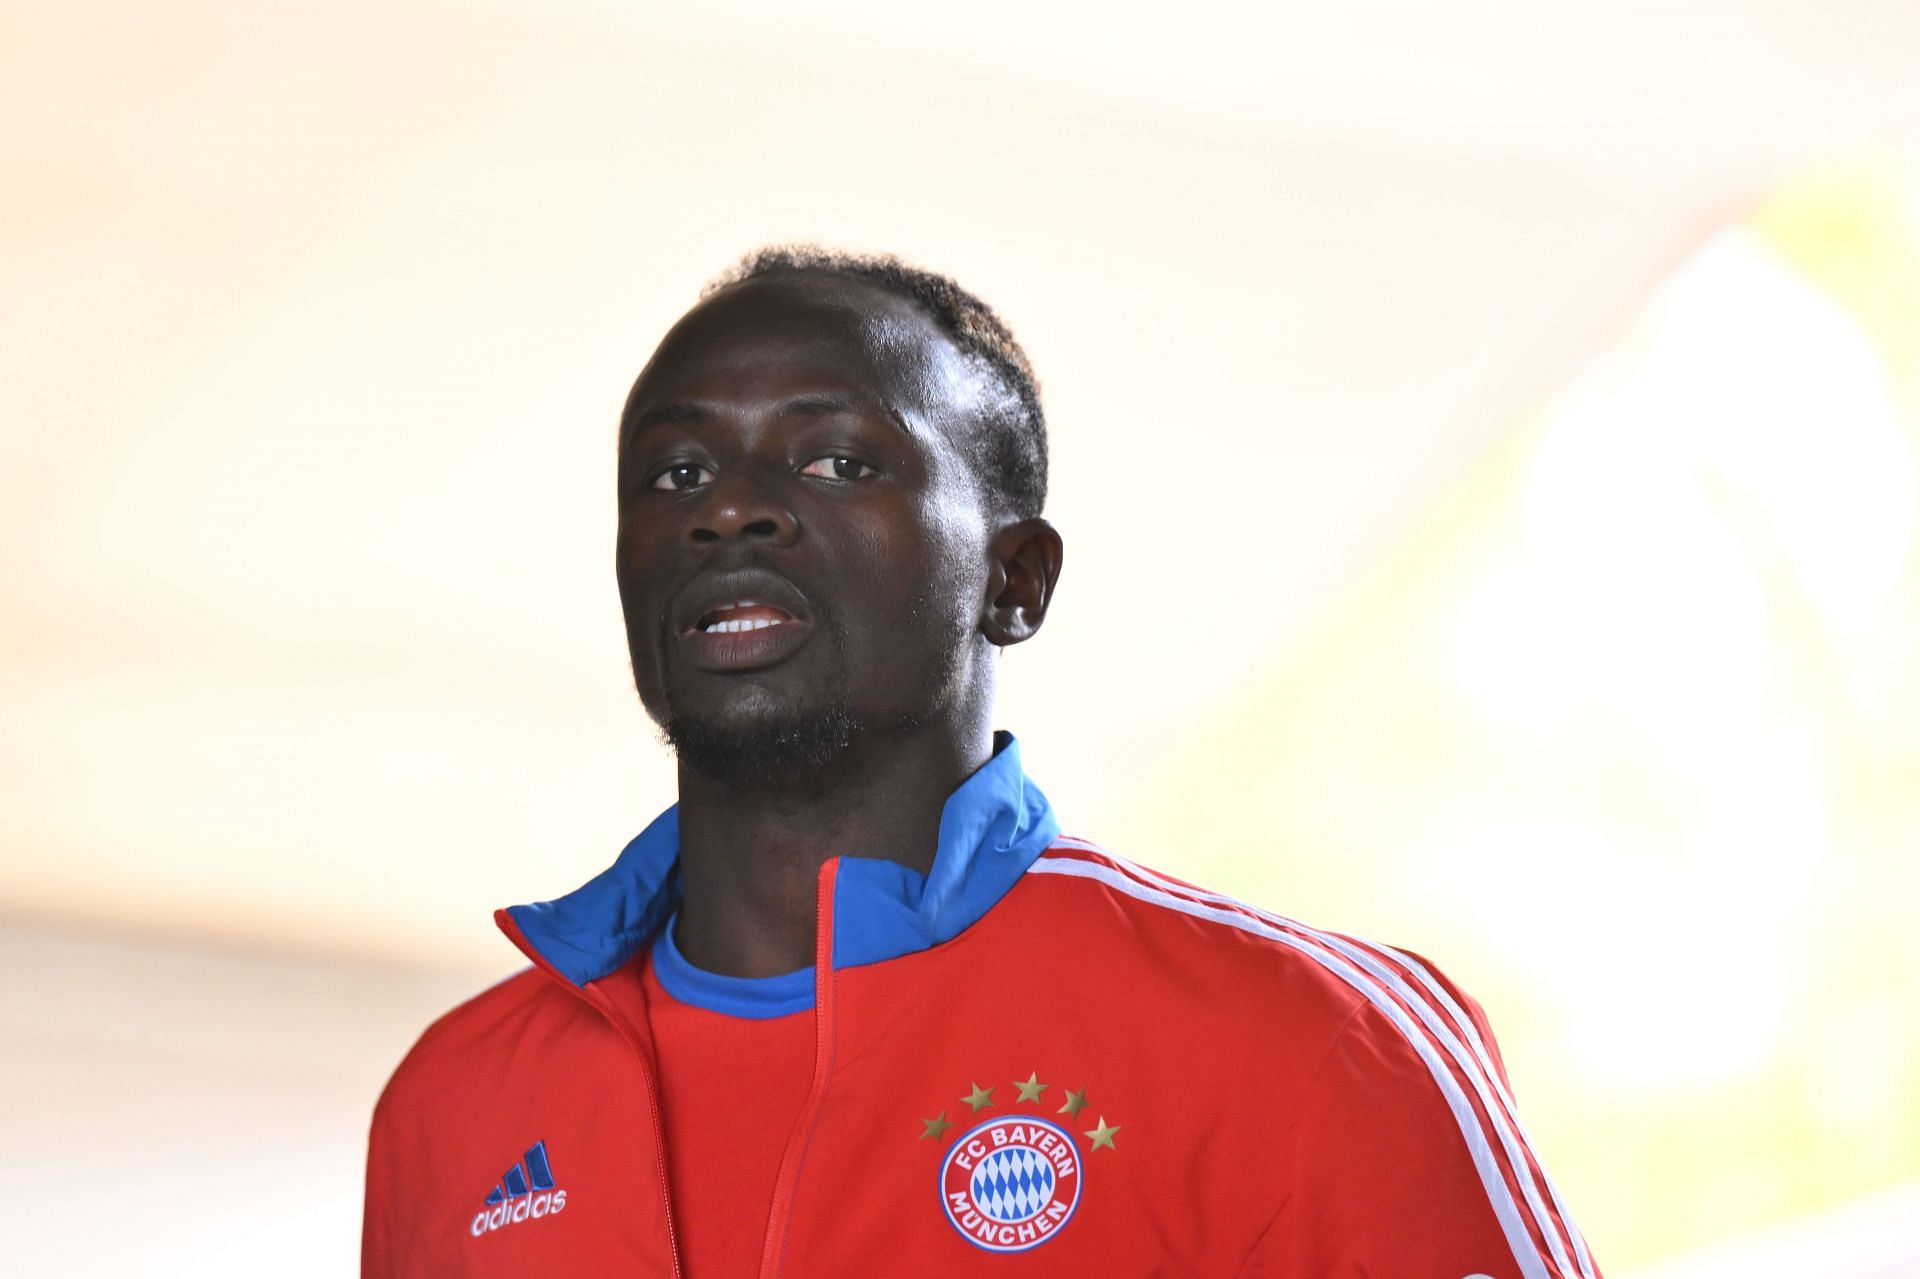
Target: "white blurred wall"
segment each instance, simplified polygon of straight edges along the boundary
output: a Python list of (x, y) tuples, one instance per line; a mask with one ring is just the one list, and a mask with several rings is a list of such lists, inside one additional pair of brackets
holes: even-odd
[(628, 687), (610, 571), (612, 422), (629, 378), (702, 281), (755, 243), (794, 236), (903, 252), (960, 275), (1013, 321), (1045, 379), (1069, 563), (1054, 626), (1008, 664), (1006, 720), (1075, 829), (1102, 835), (1255, 675), (1283, 659), (1523, 411), (1610, 339), (1657, 279), (1768, 183), (1829, 153), (1917, 136), (1920, 9), (1904, 2), (1619, 4), (1573, 11), (1519, 3), (1129, 7), (660, 5), (102, 3), (19, 0), (0, 21), (0, 865), (0, 1103), (19, 1158), (0, 1173), (0, 1212), (22, 1273), (341, 1273), (354, 1254), (361, 1132), (378, 1083), (428, 1017), (513, 965), (488, 912), (579, 883), (670, 797), (671, 776)]

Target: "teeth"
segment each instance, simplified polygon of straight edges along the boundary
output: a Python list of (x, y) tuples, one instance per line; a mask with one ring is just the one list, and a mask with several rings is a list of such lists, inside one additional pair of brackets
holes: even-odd
[(767, 628), (779, 624), (770, 619), (760, 618), (758, 619), (739, 619), (718, 621), (705, 628), (706, 633), (739, 633)]

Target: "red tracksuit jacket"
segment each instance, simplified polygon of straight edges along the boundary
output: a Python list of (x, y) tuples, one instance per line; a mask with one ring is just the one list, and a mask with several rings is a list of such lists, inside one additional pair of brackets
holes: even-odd
[[(1021, 773), (1016, 745), (1003, 734), (995, 757), (949, 798), (928, 877), (883, 860), (839, 856), (819, 872), (812, 1088), (790, 1136), (764, 1224), (763, 1277), (915, 1275), (1263, 1276), (1290, 1279), (1597, 1279), (1598, 1270), (1520, 1126), (1491, 1035), (1477, 1006), (1416, 956), (1273, 917), (1062, 837), (1045, 798)], [(623, 1015), (604, 984), (646, 947), (677, 902), (677, 818), (671, 809), (630, 844), (613, 867), (567, 898), (500, 912), (498, 922), (534, 965), (450, 1013), (426, 1032), (383, 1092), (371, 1130), (363, 1245), (363, 1276), (680, 1275), (648, 1028)]]

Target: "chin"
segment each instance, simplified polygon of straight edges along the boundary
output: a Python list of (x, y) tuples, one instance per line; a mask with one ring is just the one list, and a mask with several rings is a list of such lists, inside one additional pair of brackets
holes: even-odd
[(685, 770), (716, 780), (731, 782), (774, 782), (817, 772), (837, 759), (853, 742), (862, 727), (849, 706), (835, 703), (750, 713), (693, 713), (671, 710), (662, 722), (662, 734)]

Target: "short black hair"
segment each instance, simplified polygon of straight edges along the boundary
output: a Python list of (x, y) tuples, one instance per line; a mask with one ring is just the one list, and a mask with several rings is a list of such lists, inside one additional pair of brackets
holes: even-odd
[(829, 273), (853, 277), (919, 304), (965, 355), (987, 368), (1005, 386), (1006, 400), (987, 413), (983, 432), (974, 440), (973, 461), (988, 489), (1019, 519), (1040, 515), (1046, 498), (1048, 454), (1045, 424), (1037, 377), (1023, 348), (993, 309), (950, 277), (911, 265), (892, 255), (850, 253), (809, 245), (774, 245), (755, 250), (704, 288), (702, 298), (745, 281), (783, 273)]

